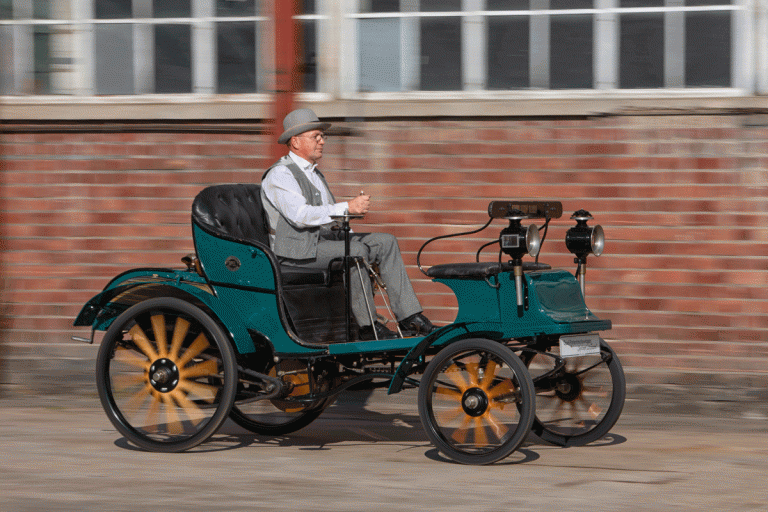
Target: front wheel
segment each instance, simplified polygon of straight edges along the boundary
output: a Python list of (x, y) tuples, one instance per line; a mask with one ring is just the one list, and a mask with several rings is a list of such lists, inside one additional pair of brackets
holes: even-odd
[(419, 387), (418, 404), (420, 417), (429, 438), (441, 452), (455, 461), (466, 464), (489, 464), (507, 457), (521, 445), (531, 428), (535, 414), (535, 398), (531, 378), (522, 361), (507, 347), (489, 339), (468, 339), (451, 344), (438, 353), (427, 367)]
[(523, 351), (521, 357), (531, 372), (536, 389), (536, 418), (532, 429), (542, 440), (561, 446), (581, 446), (595, 441), (605, 436), (618, 420), (623, 408), (626, 392), (625, 376), (617, 355), (605, 341), (601, 340), (600, 355), (583, 356), (564, 359), (559, 368), (556, 363), (560, 348), (556, 345), (546, 353)]
[(98, 354), (96, 376), (100, 399), (110, 421), (129, 441), (145, 449), (164, 452), (178, 452), (194, 447), (213, 435), (226, 419), (234, 400), (237, 381), (237, 369), (234, 352), (228, 337), (214, 320), (199, 308), (180, 299), (165, 297), (148, 300), (134, 305), (119, 316), (106, 332)]

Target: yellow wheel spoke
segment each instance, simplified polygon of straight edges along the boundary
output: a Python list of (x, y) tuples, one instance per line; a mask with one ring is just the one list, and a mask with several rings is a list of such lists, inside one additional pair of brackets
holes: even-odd
[(139, 356), (135, 351), (123, 348), (118, 348), (115, 352), (115, 357), (112, 361), (126, 364), (147, 370), (149, 368), (150, 364), (149, 360), (144, 357)]
[(508, 431), (508, 427), (504, 424), (499, 422), (495, 416), (489, 411), (484, 415), (484, 418), (491, 427), (496, 437), (501, 441), (503, 437)]
[(460, 368), (455, 364), (450, 365), (444, 372), (449, 379), (459, 388), (462, 393), (468, 389), (467, 383), (462, 374)]
[(182, 368), (194, 358), (210, 346), (206, 336), (202, 333), (201, 333), (186, 350), (176, 363), (179, 368)]
[(180, 317), (177, 317), (172, 340), (171, 347), (169, 353), (169, 358), (173, 360), (177, 359), (183, 342), (187, 334), (190, 323), (186, 320)]
[(218, 372), (218, 363), (214, 360), (207, 360), (186, 368), (180, 368), (179, 372), (181, 378), (193, 378), (203, 376), (207, 376), (216, 375)]
[(151, 322), (158, 351), (158, 355), (161, 359), (167, 357), (168, 353), (165, 319), (165, 316), (162, 314), (151, 315)]
[(146, 335), (138, 324), (136, 324), (130, 329), (129, 334), (131, 335), (134, 342), (147, 357), (151, 361), (158, 359), (158, 355), (155, 351)]
[(470, 386), (475, 387), (479, 385), (479, 363), (467, 363), (465, 367), (467, 373), (469, 377), (470, 382)]
[(515, 387), (511, 379), (506, 379), (501, 382), (489, 390), (487, 393), (488, 398), (492, 400), (493, 399), (507, 394), (513, 391)]
[(491, 360), (486, 366), (484, 375), (479, 387), (487, 392), (494, 379), (496, 371), (497, 365), (495, 361)]
[(443, 386), (436, 385), (434, 389), (434, 393), (439, 395), (443, 395), (457, 400), (460, 400), (463, 394), (457, 390)]
[(192, 423), (196, 425), (204, 419), (204, 413), (194, 402), (190, 401), (182, 391), (177, 388), (170, 393), (173, 398), (183, 409), (185, 413)]
[(124, 391), (129, 388), (142, 384), (147, 382), (147, 377), (143, 374), (133, 373), (135, 374), (119, 374), (112, 377), (113, 386), (116, 390), (120, 391)]
[(456, 429), (451, 437), (459, 443), (462, 444), (466, 442), (467, 436), (469, 431), (469, 427), (471, 423), (473, 418), (469, 416), (466, 416), (463, 421), (461, 426), (457, 429)]
[(148, 381), (143, 388), (135, 393), (126, 404), (126, 411), (138, 411), (145, 402), (147, 398), (151, 396), (151, 386)]
[(160, 396), (165, 405), (166, 413), (166, 423), (167, 431), (172, 434), (179, 434), (183, 433), (183, 429), (181, 423), (178, 413), (176, 404), (173, 399), (169, 394), (164, 393)]
[(179, 381), (178, 387), (187, 392), (195, 395), (201, 399), (211, 403), (215, 400), (218, 389), (217, 387), (211, 385), (199, 383), (188, 379), (183, 379)]
[(435, 416), (439, 423), (443, 425), (447, 425), (451, 423), (460, 417), (464, 412), (462, 407), (458, 407), (454, 409), (435, 411)]
[[(598, 404), (594, 403), (591, 403), (587, 409), (587, 411), (592, 418), (593, 419), (597, 419), (600, 415), (602, 411), (602, 410)], [(586, 406), (587, 402), (585, 401), (584, 401)]]
[(152, 432), (157, 432), (159, 411), (160, 399), (157, 392), (151, 391), (152, 398), (152, 402), (146, 418), (146, 425), (145, 430)]
[(475, 444), (479, 446), (488, 446), (488, 440), (486, 432), (484, 423), (482, 417), (474, 417), (474, 432)]

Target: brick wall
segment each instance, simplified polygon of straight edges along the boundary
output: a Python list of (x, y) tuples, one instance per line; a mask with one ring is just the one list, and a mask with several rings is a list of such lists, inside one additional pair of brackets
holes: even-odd
[[(551, 227), (540, 261), (571, 269), (575, 266), (563, 243), (571, 212), (585, 207), (604, 228), (608, 239), (604, 256), (589, 259), (587, 303), (599, 315), (612, 319), (615, 328), (608, 333), (628, 370), (637, 375), (685, 373), (754, 378), (766, 377), (768, 357), (768, 231), (765, 226), (767, 205), (768, 120), (754, 115), (628, 115), (577, 119), (516, 119), (392, 120), (337, 122), (344, 130), (328, 141), (322, 166), (338, 198), (356, 194), (362, 189), (373, 195), (374, 211), (355, 230), (381, 229), (397, 235), (413, 282), (428, 315), (441, 323), (453, 320), (456, 302), (449, 290), (424, 278), (415, 265), (416, 253), (425, 239), (484, 224), (489, 199), (537, 198), (563, 201), (565, 216)], [(191, 200), (200, 189), (211, 183), (257, 181), (269, 163), (270, 139), (257, 124), (139, 125), (1, 126), (2, 262), (4, 270), (2, 339), (7, 343), (45, 348), (70, 343), (70, 335), (85, 333), (70, 326), (81, 305), (118, 273), (137, 266), (180, 266), (180, 256), (192, 251), (189, 215)], [(422, 256), (424, 265), (472, 260), (479, 245), (496, 237), (504, 224), (500, 221), (480, 235), (437, 242)]]

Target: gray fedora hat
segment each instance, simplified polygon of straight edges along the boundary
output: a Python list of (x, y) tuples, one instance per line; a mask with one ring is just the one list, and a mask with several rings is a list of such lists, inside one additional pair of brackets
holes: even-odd
[(285, 116), (283, 123), (284, 131), (278, 140), (278, 144), (285, 144), (292, 137), (308, 131), (317, 129), (322, 130), (326, 130), (332, 124), (320, 122), (316, 114), (311, 109), (304, 108), (294, 110)]

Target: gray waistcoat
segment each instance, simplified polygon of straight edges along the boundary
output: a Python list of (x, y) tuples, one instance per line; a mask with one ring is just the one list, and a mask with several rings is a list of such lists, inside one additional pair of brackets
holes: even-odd
[[(316, 257), (317, 247), (320, 231), (320, 227), (298, 228), (291, 224), (280, 211), (271, 204), (262, 190), (262, 202), (272, 208), (279, 213), (277, 225), (275, 229), (275, 239), (272, 249), (277, 256), (292, 259), (312, 259)], [(320, 191), (311, 183), (306, 175), (292, 159), (286, 155), (268, 169), (262, 177), (262, 181), (273, 168), (280, 165), (285, 166), (290, 170), (300, 187), (302, 194), (310, 206), (319, 206), (323, 205)], [(332, 202), (336, 201), (321, 172), (317, 171), (329, 192)]]

